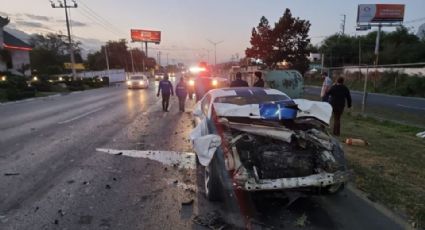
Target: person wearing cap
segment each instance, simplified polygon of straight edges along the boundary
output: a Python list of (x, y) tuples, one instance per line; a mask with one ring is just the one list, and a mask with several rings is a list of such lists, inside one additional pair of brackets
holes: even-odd
[(352, 101), (351, 95), (349, 90), (344, 84), (344, 78), (340, 76), (337, 80), (336, 84), (332, 86), (326, 94), (325, 96), (329, 97), (330, 95), (330, 99), (329, 103), (331, 104), (333, 111), (334, 122), (333, 127), (333, 133), (336, 137), (340, 135), (340, 127), (341, 127), (340, 123), (341, 117), (342, 115), (346, 104), (345, 101), (347, 101), (347, 107), (351, 109)]
[(236, 80), (235, 80), (231, 82), (230, 87), (247, 87), (249, 86), (247, 82), (243, 80), (242, 79), (242, 74), (239, 72), (237, 72), (236, 75)]
[(161, 91), (162, 99), (162, 107), (164, 112), (168, 112), (169, 103), (170, 95), (172, 96), (174, 95), (172, 83), (168, 80), (168, 74), (164, 74), (164, 79), (160, 81), (157, 94), (157, 96), (158, 98)]
[(257, 71), (254, 73), (257, 78), (257, 79), (253, 86), (256, 87), (264, 87), (264, 83), (265, 84), (263, 79), (262, 78), (262, 72), (258, 71)]
[(179, 82), (176, 86), (175, 92), (177, 97), (178, 97), (179, 103), (179, 110), (180, 112), (184, 112), (185, 110), (185, 103), (188, 92), (187, 91), (187, 87), (186, 83), (184, 79), (184, 77), (181, 77)]
[(326, 94), (330, 89), (333, 83), (331, 78), (330, 78), (326, 72), (324, 72), (323, 71), (322, 76), (324, 80), (323, 82), (320, 97), (321, 95), (321, 100), (325, 102), (329, 102), (329, 98)]

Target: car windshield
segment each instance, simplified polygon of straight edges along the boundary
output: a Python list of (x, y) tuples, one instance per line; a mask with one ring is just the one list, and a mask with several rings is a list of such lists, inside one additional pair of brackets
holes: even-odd
[(219, 97), (215, 98), (214, 103), (225, 103), (239, 105), (255, 104), (271, 102), (288, 100), (290, 98), (284, 95), (275, 94), (271, 94), (269, 95), (262, 95), (242, 96), (233, 96)]
[(142, 76), (131, 76), (130, 79), (133, 80), (141, 80), (146, 79)]

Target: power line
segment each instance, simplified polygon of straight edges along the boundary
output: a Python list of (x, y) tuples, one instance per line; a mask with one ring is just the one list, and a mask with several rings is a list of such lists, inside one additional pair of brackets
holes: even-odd
[(85, 17), (94, 23), (98, 25), (107, 31), (119, 37), (123, 36), (122, 35), (106, 26), (102, 23), (100, 22), (95, 18), (88, 12), (85, 10), (81, 8), (78, 11), (81, 15)]

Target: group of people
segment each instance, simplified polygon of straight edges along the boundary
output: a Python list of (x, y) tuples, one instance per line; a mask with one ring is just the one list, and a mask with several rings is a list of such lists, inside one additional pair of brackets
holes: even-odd
[[(171, 82), (168, 78), (168, 74), (163, 77), (165, 78), (160, 81), (157, 94), (157, 98), (161, 93), (162, 99), (162, 105), (163, 111), (168, 112), (169, 102), (171, 96), (174, 96), (173, 86)], [(188, 92), (186, 83), (184, 77), (181, 77), (179, 82), (176, 86), (175, 91), (177, 97), (179, 101), (179, 111), (184, 113), (185, 107), (185, 103)], [(236, 75), (236, 80), (231, 82), (230, 87), (249, 87), (248, 83), (242, 79), (242, 75), (239, 71)], [(264, 87), (264, 81), (262, 78), (262, 72), (254, 72), (257, 79), (253, 86), (256, 87)]]

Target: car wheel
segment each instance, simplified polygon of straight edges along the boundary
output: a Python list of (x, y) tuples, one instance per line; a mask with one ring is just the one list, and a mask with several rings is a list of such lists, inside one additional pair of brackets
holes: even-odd
[(214, 156), (209, 165), (205, 167), (204, 183), (206, 196), (208, 200), (213, 201), (219, 201), (221, 200), (220, 191), (220, 185), (216, 164), (216, 160), (217, 161)]
[(336, 184), (327, 186), (324, 188), (324, 192), (328, 195), (332, 195), (337, 194), (344, 190), (345, 184), (343, 183), (340, 183)]

